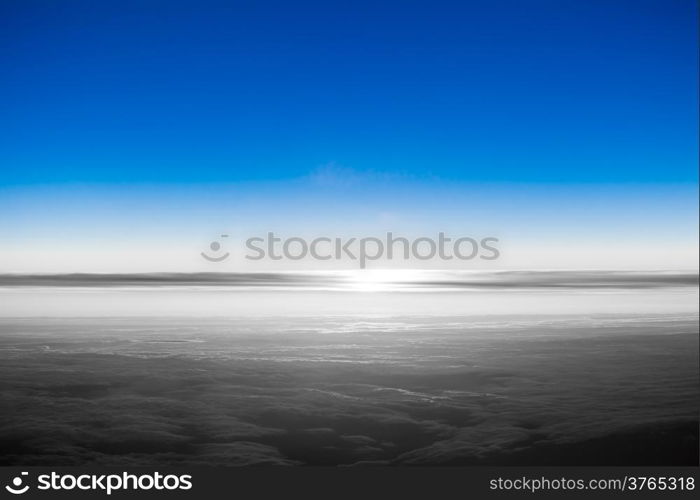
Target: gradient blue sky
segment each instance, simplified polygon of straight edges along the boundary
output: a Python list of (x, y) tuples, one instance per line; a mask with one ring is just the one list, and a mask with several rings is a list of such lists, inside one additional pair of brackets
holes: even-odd
[[(597, 256), (582, 266), (697, 267), (697, 14), (694, 0), (632, 0), (453, 2), (154, 2), (6, 1), (0, 5), (3, 109), (0, 118), (0, 222), (2, 271), (123, 269), (143, 252), (143, 267), (190, 268), (184, 256), (222, 232), (261, 232), (365, 234), (374, 231), (491, 233), (506, 240), (515, 267), (544, 266), (552, 259), (525, 257), (554, 247), (563, 267), (576, 267), (582, 247)], [(158, 258), (165, 238), (172, 260)], [(635, 249), (644, 259), (623, 258)]]

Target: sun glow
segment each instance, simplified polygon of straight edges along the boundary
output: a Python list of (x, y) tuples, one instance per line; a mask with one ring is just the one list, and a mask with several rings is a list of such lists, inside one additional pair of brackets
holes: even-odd
[(413, 282), (420, 281), (425, 279), (425, 271), (409, 269), (366, 269), (362, 270), (347, 271), (348, 284), (351, 289), (357, 291), (389, 291), (401, 288), (407, 284)]

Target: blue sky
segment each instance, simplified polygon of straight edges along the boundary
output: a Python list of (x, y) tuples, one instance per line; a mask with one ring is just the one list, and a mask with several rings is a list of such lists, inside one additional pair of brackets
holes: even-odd
[[(81, 247), (99, 253), (118, 240), (143, 246), (141, 239), (165, 230), (179, 232), (188, 243), (232, 226), (258, 228), (271, 225), (291, 231), (370, 231), (395, 225), (407, 231), (476, 228), (524, 242), (523, 232), (558, 241), (626, 241), (647, 246), (654, 231), (658, 238), (685, 249), (684, 258), (697, 252), (697, 59), (696, 2), (689, 0), (640, 1), (360, 2), (170, 2), (4, 2), (0, 7), (3, 111), (0, 115), (0, 204), (6, 265), (23, 269), (17, 251)], [(673, 254), (650, 258), (646, 266), (664, 267)]]

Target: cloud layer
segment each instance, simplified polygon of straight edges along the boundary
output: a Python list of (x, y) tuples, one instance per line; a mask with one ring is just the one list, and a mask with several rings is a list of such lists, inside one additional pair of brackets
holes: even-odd
[(199, 464), (234, 465), (490, 464), (503, 463), (686, 463), (697, 459), (697, 319), (659, 318), (655, 321), (612, 318), (577, 323), (542, 319), (476, 325), (454, 318), (450, 321), (388, 319), (374, 322), (321, 318), (310, 320), (251, 320), (198, 322), (157, 320), (3, 320), (0, 341), (1, 446), (4, 464), (69, 465), (88, 463), (118, 465)]

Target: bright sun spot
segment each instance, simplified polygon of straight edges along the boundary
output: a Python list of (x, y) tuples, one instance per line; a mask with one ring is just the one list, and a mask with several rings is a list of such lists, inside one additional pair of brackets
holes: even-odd
[(424, 280), (424, 272), (410, 269), (362, 269), (364, 270), (347, 271), (348, 286), (357, 291), (385, 291), (394, 290), (401, 287), (404, 283)]

